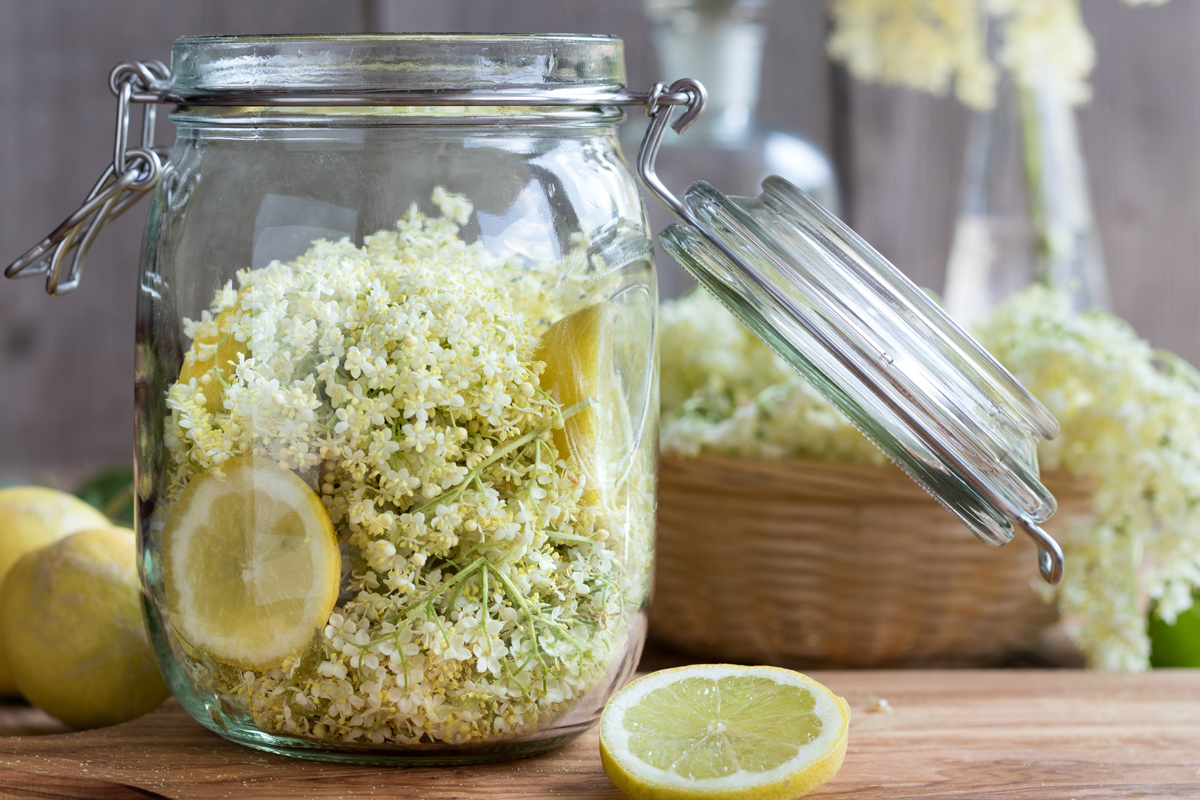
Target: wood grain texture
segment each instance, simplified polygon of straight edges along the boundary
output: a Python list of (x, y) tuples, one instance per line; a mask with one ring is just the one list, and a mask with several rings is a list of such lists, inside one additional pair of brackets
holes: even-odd
[[(853, 713), (848, 754), (838, 777), (811, 797), (868, 800), (968, 797), (976, 800), (1193, 797), (1200, 794), (1200, 671), (1159, 671), (1142, 675), (1115, 675), (1064, 670), (813, 672), (813, 676), (847, 699)], [(0, 797), (111, 798), (341, 798), (402, 797), (441, 798), (620, 798), (601, 770), (595, 730), (554, 754), (483, 766), (397, 769), (302, 762), (257, 752), (220, 739), (191, 720), (173, 700), (161, 709), (137, 721), (107, 729), (74, 734), (0, 739)], [(879, 699), (889, 700), (893, 713), (868, 712)], [(0, 712), (0, 731), (9, 712)]]
[(851, 80), (844, 83), (846, 120), (842, 124), (849, 141), (843, 144), (841, 168), (849, 188), (848, 223), (919, 286), (941, 291), (959, 202), (959, 186), (969, 114), (954, 101), (900, 89), (864, 84)]

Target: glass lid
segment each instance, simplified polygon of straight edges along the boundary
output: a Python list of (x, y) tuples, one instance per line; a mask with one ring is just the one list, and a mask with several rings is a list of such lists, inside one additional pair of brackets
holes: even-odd
[[(1061, 581), (1062, 556), (1057, 544), (1037, 525), (1055, 512), (1055, 499), (1040, 482), (1036, 456), (1038, 441), (1058, 435), (1058, 423), (1045, 407), (936, 304), (851, 229), (794, 186), (777, 176), (768, 177), (758, 198), (727, 197), (704, 182), (693, 184), (680, 203), (654, 174), (654, 156), (670, 116), (669, 110), (656, 110), (637, 165), (645, 183), (681, 220), (659, 235), (662, 247), (755, 333), (847, 415), (883, 452), (988, 544), (999, 546), (1011, 540), (1015, 529), (1022, 529), (1038, 543), (1040, 571), (1051, 584)], [(670, 87), (679, 92), (686, 81)]]

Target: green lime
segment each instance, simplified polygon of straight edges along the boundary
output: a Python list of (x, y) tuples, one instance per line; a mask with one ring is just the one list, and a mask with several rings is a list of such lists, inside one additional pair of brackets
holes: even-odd
[(1151, 643), (1150, 663), (1154, 667), (1189, 667), (1200, 668), (1200, 596), (1196, 594), (1192, 608), (1178, 615), (1173, 625), (1167, 625), (1154, 611), (1150, 614), (1148, 630)]

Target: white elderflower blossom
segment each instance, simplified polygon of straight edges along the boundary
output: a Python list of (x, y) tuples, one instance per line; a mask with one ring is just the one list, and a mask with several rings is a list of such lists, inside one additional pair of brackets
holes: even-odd
[(976, 0), (832, 0), (829, 8), (834, 25), (827, 44), (829, 56), (845, 63), (852, 74), (864, 81), (884, 81), (935, 94), (944, 94), (954, 82), (957, 98), (966, 105), (978, 108), (990, 107), (994, 101), (995, 68), (988, 60), (982, 13)]
[(664, 453), (693, 456), (701, 452), (742, 457), (795, 458), (864, 464), (884, 464), (887, 459), (840, 412), (744, 326), (710, 293), (696, 290), (683, 298), (663, 303), (660, 330), (662, 421), (660, 444)]
[(1009, 299), (979, 330), (981, 341), (1057, 416), (1063, 433), (1039, 446), (1040, 463), (1087, 477), (1092, 482), (1095, 522), (1066, 531), (1061, 541), (1069, 565), (1058, 593), (1058, 607), (1092, 666), (1108, 670), (1140, 670), (1148, 667), (1147, 604), (1157, 599), (1159, 615), (1169, 622), (1192, 605), (1192, 591), (1200, 586), (1200, 375), (1178, 357), (1153, 349), (1119, 318), (1103, 312), (1072, 313), (1065, 297), (1037, 285)]
[(544, 364), (532, 359), (538, 336), (587, 297), (586, 241), (569, 255), (570, 279), (558, 280), (563, 270), (502, 263), (457, 236), (473, 211), (466, 198), (437, 188), (432, 197), (444, 216), (427, 218), (415, 205), (393, 230), (368, 235), (362, 244), (320, 241), (296, 260), (238, 273), (238, 288), (223, 286), (199, 321), (184, 323), (187, 336), (216, 338), (222, 313), (241, 348), (232, 374), (223, 378), (221, 409), (209, 411), (200, 380), (176, 383), (168, 392), (169, 501), (178, 498), (191, 480), (241, 455), (270, 460), (298, 473), (318, 492), (342, 542), (350, 575), (338, 605), (306, 652), (273, 670), (237, 671), (196, 658), (193, 678), (243, 706), (263, 731), (376, 743), (464, 742), (528, 732), (561, 714), (607, 675), (625, 642), (628, 623), (646, 598), (653, 503), (651, 459), (636, 459), (622, 489), (605, 492), (603, 508), (584, 500), (587, 478), (555, 448), (551, 432), (581, 408), (564, 409), (539, 383)]
[[(1083, 23), (1078, 0), (830, 0), (830, 14), (834, 24), (826, 47), (831, 57), (844, 63), (854, 76), (864, 81), (881, 81), (935, 94), (944, 94), (953, 83), (956, 98), (968, 107), (986, 110), (994, 105), (998, 66), (1007, 70), (1024, 86), (1052, 84), (1067, 103), (1086, 103), (1091, 95), (1088, 79), (1095, 62), (1094, 44)], [(989, 57), (986, 43), (989, 19), (996, 25), (1000, 37), (995, 65)], [(1125, 0), (1129, 5), (1160, 5), (1167, 0)]]

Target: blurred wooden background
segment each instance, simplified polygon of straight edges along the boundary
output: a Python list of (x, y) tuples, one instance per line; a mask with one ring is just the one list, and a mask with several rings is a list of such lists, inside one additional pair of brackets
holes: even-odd
[[(114, 102), (104, 83), (112, 66), (125, 59), (167, 58), (172, 40), (183, 34), (393, 31), (559, 31), (613, 33), (626, 39), (630, 83), (644, 88), (659, 76), (640, 0), (276, 0), (272, 2), (156, 0), (0, 0), (0, 262), (7, 265), (75, 209), (111, 155)], [(1200, 251), (1200, 135), (1200, 2), (1177, 0), (1159, 9), (1131, 9), (1116, 0), (1086, 0), (1083, 10), (1098, 49), (1094, 102), (1081, 113), (1081, 127), (1117, 310), (1153, 343), (1200, 363), (1200, 271), (1192, 268)], [(824, 0), (776, 0), (771, 19), (761, 116), (766, 123), (800, 131), (834, 155), (847, 193), (846, 215), (851, 225), (920, 284), (940, 289), (955, 216), (967, 114), (952, 101), (856, 83), (830, 67), (822, 51)], [(0, 481), (55, 478), (67, 489), (90, 470), (131, 459), (134, 300), (143, 205), (106, 230), (93, 251), (82, 289), (64, 298), (47, 298), (40, 281), (0, 282)]]

